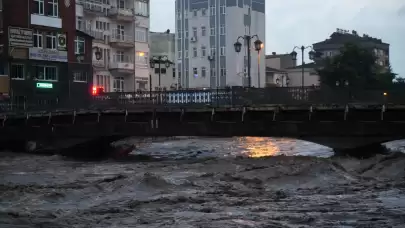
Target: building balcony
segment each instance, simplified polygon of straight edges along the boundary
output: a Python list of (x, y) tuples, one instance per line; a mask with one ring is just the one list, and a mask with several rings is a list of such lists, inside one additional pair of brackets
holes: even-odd
[(83, 25), (77, 25), (76, 28), (78, 30), (85, 33), (90, 36), (94, 37), (93, 43), (101, 43), (105, 44), (107, 41), (107, 37), (109, 36), (104, 35), (104, 32), (100, 31), (96, 31), (89, 29), (85, 28), (85, 26)]
[(76, 0), (77, 3), (83, 6), (83, 11), (87, 13), (98, 15), (104, 15), (106, 14), (106, 10), (104, 6), (103, 8), (103, 5), (99, 3), (95, 3), (94, 1), (88, 0)]
[(103, 68), (105, 67), (105, 63), (104, 60), (97, 60), (93, 59), (92, 64), (95, 68)]
[(123, 21), (131, 22), (134, 21), (134, 14), (132, 9), (116, 8), (111, 8), (109, 11), (108, 16), (116, 20)]
[(123, 35), (118, 33), (113, 33), (111, 36), (110, 40), (110, 44), (112, 47), (121, 48), (132, 48), (135, 46), (134, 39), (132, 36)]
[(109, 65), (109, 70), (111, 70), (111, 71), (123, 74), (133, 74), (134, 72), (134, 64), (132, 56), (120, 55), (113, 55), (113, 58)]

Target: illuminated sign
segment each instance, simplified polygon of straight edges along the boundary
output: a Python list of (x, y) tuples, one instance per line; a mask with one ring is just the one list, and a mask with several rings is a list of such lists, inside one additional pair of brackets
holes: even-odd
[(53, 84), (51, 83), (36, 83), (36, 88), (51, 89), (53, 88)]

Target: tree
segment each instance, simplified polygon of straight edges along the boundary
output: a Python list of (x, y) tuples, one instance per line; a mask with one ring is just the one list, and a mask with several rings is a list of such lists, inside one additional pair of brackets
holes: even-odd
[(376, 64), (376, 59), (372, 52), (367, 49), (356, 46), (358, 45), (347, 43), (341, 50), (340, 54), (333, 57), (324, 59), (318, 71), (320, 78), (321, 84), (333, 87), (335, 87), (337, 82), (341, 83), (342, 86), (347, 83), (350, 88), (385, 88), (391, 86), (395, 77), (390, 66), (388, 69)]

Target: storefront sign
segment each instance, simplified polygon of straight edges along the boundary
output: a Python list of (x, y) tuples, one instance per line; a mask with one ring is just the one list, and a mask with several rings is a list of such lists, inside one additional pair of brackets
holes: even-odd
[(32, 47), (33, 45), (33, 33), (32, 29), (23, 28), (13, 27), (9, 27), (9, 46), (12, 47)]
[(51, 83), (36, 83), (36, 88), (51, 89), (53, 88), (53, 84)]
[(67, 41), (66, 34), (57, 34), (57, 38), (58, 42), (57, 49), (61, 51), (66, 51), (67, 49), (67, 45), (66, 47)]
[(29, 59), (38, 60), (50, 61), (63, 62), (67, 62), (67, 52), (65, 51), (52, 50), (48, 49), (30, 48), (29, 51)]

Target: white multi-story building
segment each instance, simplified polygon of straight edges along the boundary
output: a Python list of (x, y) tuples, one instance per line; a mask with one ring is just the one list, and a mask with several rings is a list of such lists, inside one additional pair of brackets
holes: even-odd
[[(176, 0), (176, 56), (177, 62), (176, 73), (183, 88), (212, 88), (230, 86), (248, 86), (247, 69), (247, 46), (243, 40), (238, 40), (243, 44), (241, 53), (235, 53), (234, 44), (239, 36), (250, 35), (257, 35), (262, 42), (265, 40), (265, 0)], [(258, 87), (264, 87), (265, 83), (265, 75), (264, 50), (258, 53), (254, 49), (254, 43), (255, 39), (251, 39), (251, 86)], [(261, 59), (263, 63), (259, 63)]]
[(93, 46), (100, 48), (103, 57), (98, 61), (93, 54), (93, 65), (94, 69), (93, 78), (93, 85), (103, 87), (105, 92), (128, 92), (140, 90), (147, 90), (148, 86), (149, 66), (148, 62), (149, 52), (149, 15), (150, 9), (149, 4), (149, 0), (76, 0), (76, 23), (77, 29), (87, 33), (94, 37)]

